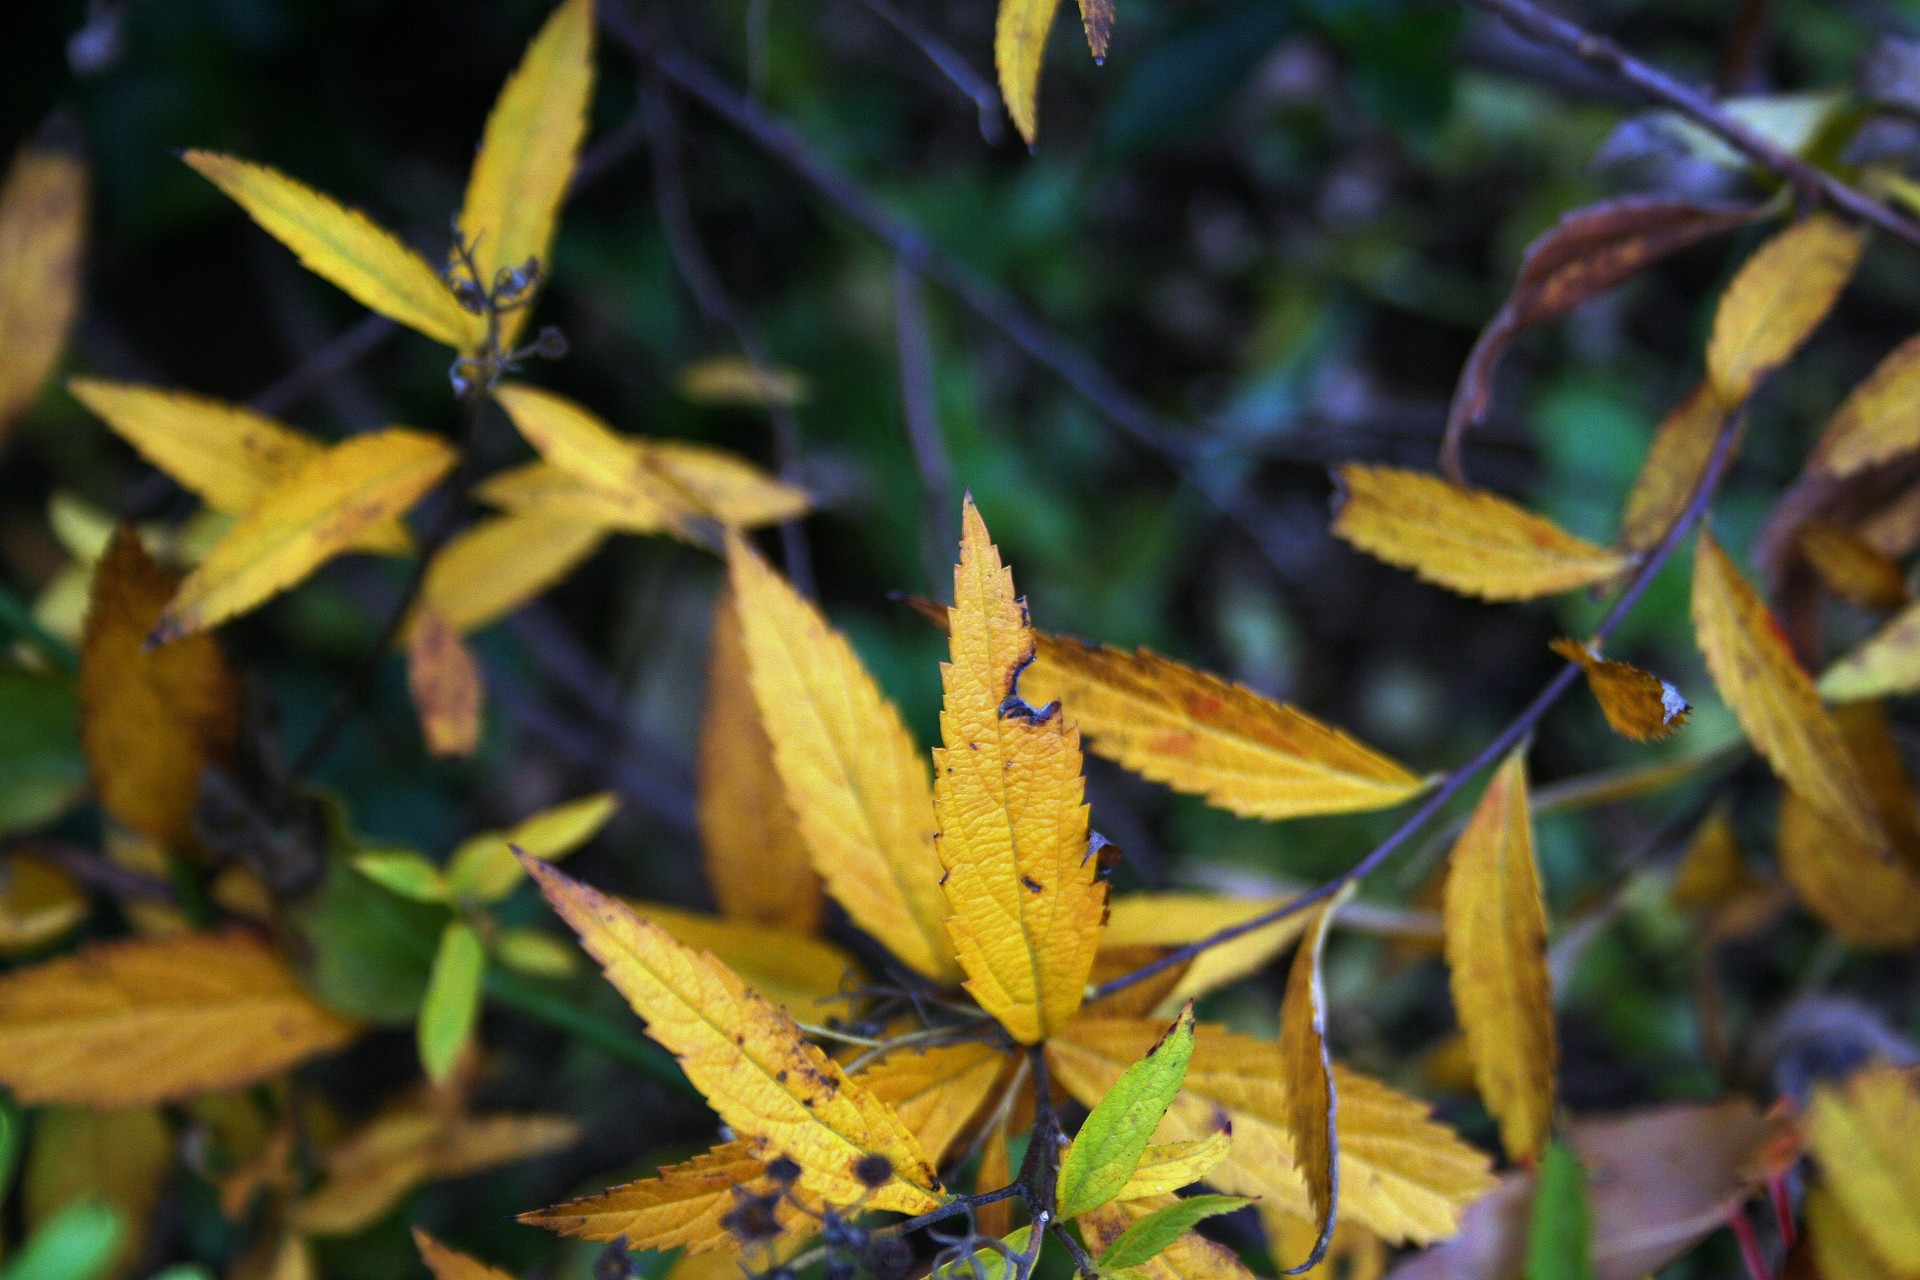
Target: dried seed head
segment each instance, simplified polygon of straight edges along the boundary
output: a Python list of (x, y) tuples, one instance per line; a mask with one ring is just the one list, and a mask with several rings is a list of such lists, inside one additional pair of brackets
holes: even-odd
[(875, 1153), (871, 1153), (860, 1158), (854, 1165), (852, 1171), (856, 1179), (869, 1189), (877, 1189), (887, 1184), (894, 1177), (894, 1167), (886, 1156)]
[(766, 1176), (777, 1185), (789, 1186), (798, 1181), (802, 1173), (802, 1167), (789, 1156), (781, 1155), (766, 1166)]

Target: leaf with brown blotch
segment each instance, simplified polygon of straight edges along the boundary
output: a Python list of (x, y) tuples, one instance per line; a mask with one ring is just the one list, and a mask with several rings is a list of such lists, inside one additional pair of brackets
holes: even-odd
[(551, 588), (591, 555), (608, 536), (604, 528), (556, 515), (512, 513), (479, 521), (449, 541), (429, 563), (421, 598), (443, 615), (456, 631), (466, 633), (480, 629), (517, 609)]
[[(1180, 1235), (1167, 1248), (1145, 1262), (1120, 1273), (1145, 1280), (1254, 1280), (1254, 1275), (1229, 1247), (1189, 1230)], [(1135, 1221), (1176, 1201), (1170, 1194), (1105, 1204), (1077, 1219), (1088, 1248), (1097, 1255), (1112, 1246)]]
[[(1102, 956), (1113, 950), (1178, 947), (1192, 944), (1286, 903), (1292, 896), (1246, 897), (1185, 892), (1149, 892), (1118, 895), (1111, 901), (1108, 923), (1101, 940)], [(1260, 969), (1306, 928), (1307, 912), (1296, 912), (1199, 954), (1163, 999), (1199, 997)]]
[[(77, 377), (67, 380), (68, 391), (146, 459), (217, 512), (238, 517), (246, 514), (275, 487), (326, 450), (324, 442), (244, 406), (184, 392), (126, 382)], [(402, 555), (412, 549), (412, 538), (402, 521), (388, 520), (372, 527), (355, 544), (358, 550)]]
[(839, 1065), (806, 1040), (792, 1020), (712, 956), (685, 946), (624, 906), (531, 857), (525, 863), (544, 894), (648, 1025), (648, 1033), (677, 1057), (689, 1078), (726, 1122), (751, 1142), (762, 1159), (787, 1155), (802, 1165), (801, 1187), (825, 1200), (913, 1214), (936, 1206), (942, 1194), (939, 1181), (921, 1146), (892, 1108), (849, 1079)]
[(1869, 1065), (1841, 1086), (1816, 1087), (1809, 1109), (1807, 1131), (1811, 1154), (1820, 1165), (1825, 1188), (1857, 1228), (1866, 1245), (1897, 1275), (1920, 1275), (1920, 1141), (1920, 1094), (1906, 1072), (1885, 1062)]
[[(1493, 1185), (1488, 1158), (1429, 1117), (1427, 1105), (1336, 1063), (1334, 1073), (1340, 1102), (1337, 1129), (1342, 1158), (1341, 1214), (1393, 1242), (1427, 1243), (1454, 1233), (1462, 1211)], [(1233, 1149), (1205, 1180), (1223, 1192), (1260, 1197), (1305, 1216), (1311, 1213), (1306, 1187), (1298, 1173), (1288, 1132), (1288, 1099), (1277, 1045), (1204, 1024), (1196, 1029), (1196, 1046), (1182, 1090), (1154, 1139), (1159, 1142), (1200, 1140), (1218, 1130), (1223, 1114), (1232, 1127)], [(1166, 1030), (1160, 1019), (1082, 1017), (1048, 1041), (1046, 1049), (1055, 1080), (1084, 1105), (1091, 1106)]]
[(1908, 595), (1901, 568), (1893, 559), (1850, 530), (1823, 519), (1813, 519), (1800, 526), (1797, 536), (1798, 546), (1826, 588), (1837, 597), (1869, 610), (1883, 611), (1897, 609), (1907, 603)]
[(437, 482), (455, 462), (455, 452), (438, 438), (403, 428), (390, 428), (351, 438), (326, 450), (279, 483), (226, 533), (188, 577), (153, 629), (149, 643), (162, 644), (211, 626), (250, 609), (302, 580), (326, 561), (352, 547), (371, 527), (404, 513)]
[(1482, 1097), (1499, 1124), (1504, 1147), (1514, 1161), (1536, 1159), (1548, 1139), (1552, 1118), (1556, 1056), (1551, 983), (1546, 957), (1546, 910), (1534, 855), (1523, 746), (1511, 753), (1498, 769), (1451, 853), (1444, 900), (1445, 951), (1456, 1012), (1467, 1042)]
[(213, 636), (197, 635), (161, 649), (146, 650), (145, 639), (180, 584), (180, 575), (152, 560), (129, 525), (119, 526), (94, 572), (90, 605), (81, 645), (81, 733), (96, 791), (104, 808), (123, 824), (176, 851), (194, 846), (193, 812), (202, 768), (225, 765), (233, 755), (240, 731), (240, 691)]
[[(551, 251), (557, 220), (587, 127), (587, 111), (593, 87), (594, 12), (592, 0), (569, 0), (555, 9), (527, 49), (524, 58), (503, 87), (487, 121), (456, 227), (478, 270), (477, 286), (489, 290), (500, 271), (536, 262), (543, 280), (552, 275)], [(531, 308), (525, 302), (500, 316), (499, 347), (511, 351)]]
[(479, 748), (485, 688), (477, 661), (446, 617), (428, 601), (414, 611), (407, 641), (407, 670), (409, 690), (420, 721), (423, 737), (432, 755), (443, 757), (468, 757)]
[(775, 766), (773, 751), (754, 698), (740, 620), (731, 591), (722, 591), (715, 603), (707, 669), (706, 704), (700, 730), (697, 792), (699, 825), (706, 875), (721, 914), (736, 919), (812, 931), (820, 920), (824, 894)]
[(1105, 915), (1107, 888), (1091, 855), (1078, 731), (1058, 703), (1036, 708), (1021, 697), (1018, 680), (1034, 658), (1035, 640), (1025, 608), (971, 499), (964, 504), (960, 562), (956, 568), (949, 662), (943, 669), (942, 746), (934, 751), (935, 798), (944, 894), (953, 911), (946, 923), (970, 993), (1018, 1042), (1036, 1044), (1067, 1022), (1082, 1003)]
[(847, 640), (746, 545), (736, 540), (728, 548), (730, 582), (741, 620), (751, 683), (782, 783), (817, 872), (854, 923), (882, 942), (895, 957), (917, 972), (942, 982), (960, 976), (945, 924), (947, 903), (940, 887), (941, 865), (935, 850), (933, 794), (925, 763), (894, 704), (886, 698)]
[(1884, 845), (1870, 845), (1805, 802), (1790, 786), (1783, 793), (1779, 815), (1778, 845), (1782, 874), (1802, 904), (1841, 939), (1853, 945), (1873, 949), (1903, 949), (1920, 941), (1920, 824), (1911, 783), (1880, 704), (1860, 701), (1837, 709), (1834, 718), (1855, 766), (1873, 801), (1882, 826), (1890, 834), (1896, 858), (1887, 858)]
[(1421, 780), (1394, 761), (1295, 708), (1144, 649), (1130, 652), (1040, 633), (1036, 659), (1021, 677), (1023, 696), (1035, 706), (1059, 700), (1084, 735), (1088, 748), (1143, 776), (1243, 816), (1272, 819), (1386, 808), (1404, 800), (1422, 788)]
[(630, 901), (626, 904), (684, 945), (712, 954), (758, 992), (800, 1020), (815, 1021), (837, 1006), (845, 1010), (844, 991), (865, 981), (865, 975), (850, 955), (830, 941), (797, 929), (713, 916), (648, 902)]
[(1717, 688), (1737, 718), (1748, 739), (1789, 787), (1863, 847), (1885, 851), (1888, 840), (1837, 727), (1821, 705), (1812, 683), (1795, 658), (1766, 605), (1708, 532), (1702, 529), (1696, 550), (1692, 605), (1696, 637)]
[(1341, 497), (1332, 531), (1352, 545), (1447, 589), (1492, 600), (1522, 600), (1573, 590), (1609, 579), (1629, 566), (1629, 558), (1574, 536), (1543, 517), (1489, 492), (1464, 488), (1436, 475), (1384, 466), (1346, 464), (1337, 471)]
[(855, 1074), (855, 1080), (884, 1102), (892, 1106), (920, 1142), (930, 1160), (938, 1164), (985, 1103), (1008, 1062), (1008, 1055), (997, 1045), (986, 1043), (964, 1043), (919, 1050), (908, 1046), (889, 1053), (884, 1059)]
[(280, 956), (249, 935), (236, 932), (216, 935), (188, 934), (145, 940), (95, 944), (62, 958), (0, 976), (0, 1078), (23, 1102), (129, 1107), (178, 1100), (204, 1091), (248, 1085), (314, 1056), (337, 1049), (355, 1037), (359, 1027), (316, 1003), (302, 988)]
[(4, 440), (7, 429), (36, 396), (60, 354), (79, 305), (89, 179), (80, 157), (65, 150), (30, 143), (17, 153), (0, 188), (0, 440)]
[(448, 346), (466, 350), (480, 343), (485, 322), (464, 310), (434, 267), (387, 230), (360, 213), (270, 167), (211, 152), (190, 149), (181, 158), (239, 204), (256, 223), (294, 252), (308, 270), (333, 283), (365, 306)]
[(1831, 418), (1806, 464), (1808, 469), (1839, 477), (1850, 476), (1868, 467), (1920, 449), (1920, 417), (1911, 409), (1920, 393), (1920, 335), (1914, 335), (1885, 357), (1867, 378), (1857, 384)]
[(415, 1227), (412, 1232), (414, 1241), (423, 1262), (435, 1280), (514, 1280), (511, 1275), (440, 1243), (422, 1229)]
[[(743, 1140), (723, 1144), (682, 1163), (662, 1167), (656, 1175), (546, 1208), (518, 1215), (518, 1221), (552, 1230), (565, 1237), (596, 1241), (624, 1239), (630, 1250), (682, 1248), (695, 1255), (740, 1244), (721, 1220), (741, 1204), (741, 1195), (776, 1190), (766, 1178), (766, 1162), (752, 1152), (752, 1144)], [(784, 1199), (775, 1207), (776, 1221), (789, 1230), (803, 1215)]]
[(1746, 224), (1764, 211), (1764, 206), (1712, 206), (1671, 199), (1630, 196), (1572, 211), (1527, 246), (1516, 282), (1506, 302), (1481, 335), (1467, 361), (1449, 411), (1443, 453), (1450, 474), (1459, 475), (1459, 451), (1465, 433), (1485, 416), (1493, 391), (1495, 370), (1508, 347), (1525, 329), (1562, 317), (1673, 253)]
[(1351, 881), (1337, 895), (1313, 911), (1293, 961), (1280, 1008), (1279, 1054), (1284, 1073), (1290, 1144), (1306, 1186), (1309, 1204), (1318, 1232), (1303, 1260), (1282, 1259), (1292, 1272), (1317, 1264), (1326, 1254), (1336, 1225), (1340, 1180), (1340, 1149), (1336, 1133), (1338, 1098), (1327, 1034), (1327, 1004), (1321, 965), (1326, 938), (1333, 917), (1356, 888)]
[(1775, 234), (1745, 262), (1720, 299), (1707, 352), (1708, 375), (1722, 404), (1739, 406), (1762, 380), (1792, 356), (1829, 312), (1858, 265), (1866, 236), (1830, 214), (1818, 211)]
[[(1655, 432), (1628, 495), (1623, 511), (1618, 547), (1631, 555), (1649, 551), (1658, 545), (1689, 504), (1710, 461), (1730, 409), (1720, 400), (1711, 382), (1702, 381), (1668, 413)], [(1744, 428), (1744, 420), (1733, 429), (1738, 432)]]
[(1553, 652), (1580, 666), (1610, 728), (1637, 743), (1668, 738), (1688, 721), (1691, 707), (1672, 684), (1630, 664), (1605, 659), (1577, 640), (1562, 637), (1549, 643)]

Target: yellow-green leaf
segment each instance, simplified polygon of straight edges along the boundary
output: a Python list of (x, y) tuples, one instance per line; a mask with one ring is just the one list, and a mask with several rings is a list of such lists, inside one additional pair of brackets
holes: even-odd
[(465, 349), (475, 344), (483, 333), (483, 321), (460, 307), (448, 285), (428, 262), (389, 232), (360, 213), (270, 167), (209, 151), (187, 151), (182, 158), (239, 204), (264, 229), (296, 253), (303, 265), (373, 310), (449, 346)]
[(613, 792), (598, 792), (556, 805), (532, 815), (509, 829), (483, 832), (461, 842), (449, 863), (446, 877), (456, 895), (487, 904), (505, 898), (521, 882), (524, 872), (514, 850), (548, 861), (558, 861), (598, 835), (619, 808), (619, 797)]
[(1143, 1153), (1126, 1183), (1115, 1196), (1114, 1200), (1131, 1200), (1171, 1193), (1201, 1180), (1228, 1155), (1231, 1149), (1231, 1133), (1223, 1129), (1198, 1140), (1150, 1144)]
[(1092, 1109), (1061, 1162), (1058, 1177), (1057, 1202), (1061, 1219), (1076, 1217), (1116, 1198), (1129, 1182), (1185, 1078), (1194, 1043), (1194, 1020), (1190, 1002), (1164, 1037), (1123, 1074)]
[(1904, 1072), (1886, 1063), (1868, 1066), (1841, 1087), (1816, 1087), (1808, 1118), (1808, 1145), (1820, 1164), (1825, 1186), (1872, 1250), (1898, 1275), (1920, 1274), (1920, 1096)]
[(1920, 688), (1920, 604), (1913, 604), (1897, 615), (1854, 650), (1831, 664), (1821, 675), (1817, 686), (1819, 694), (1834, 701), (1849, 702), (1907, 693)]
[(476, 932), (464, 922), (453, 921), (444, 928), (433, 961), (417, 1027), (418, 1049), (428, 1078), (436, 1082), (446, 1079), (470, 1040), (479, 1012), (486, 956)]
[(446, 902), (452, 899), (451, 888), (440, 870), (419, 854), (410, 850), (398, 849), (373, 851), (356, 856), (352, 864), (361, 874), (400, 896), (423, 902)]

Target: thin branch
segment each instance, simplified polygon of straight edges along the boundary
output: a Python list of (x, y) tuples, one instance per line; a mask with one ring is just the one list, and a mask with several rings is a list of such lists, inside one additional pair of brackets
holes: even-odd
[(903, 411), (921, 490), (922, 548), (928, 574), (928, 589), (941, 594), (959, 524), (953, 465), (942, 433), (936, 396), (934, 358), (919, 275), (909, 264), (897, 262), (894, 283), (896, 336)]
[(103, 856), (71, 845), (50, 841), (29, 841), (12, 846), (5, 851), (10, 855), (31, 857), (56, 867), (76, 879), (125, 900), (172, 902), (176, 896), (173, 886), (166, 880), (126, 867)]
[[(1446, 776), (1425, 802), (1384, 840), (1344, 872), (1277, 907), (1171, 952), (1152, 962), (1098, 986), (1088, 993), (1088, 1001), (1104, 998), (1188, 961), (1204, 952), (1329, 899), (1348, 884), (1362, 879), (1412, 838), (1471, 781), (1525, 740), (1559, 699), (1578, 681), (1582, 669), (1569, 661), (1507, 726), (1472, 758)], [(1693, 494), (1658, 545), (1646, 555), (1593, 634), (1596, 647), (1616, 630), (1676, 549), (1704, 517), (1730, 463), (1744, 415), (1729, 414)]]
[(899, 8), (890, 0), (859, 0), (863, 5), (916, 47), (955, 88), (975, 106), (982, 140), (996, 147), (1005, 137), (1004, 116), (998, 91), (985, 77), (976, 72), (960, 53), (916, 17)]
[(1709, 94), (1634, 57), (1620, 46), (1526, 0), (1462, 0), (1469, 5), (1500, 18), (1525, 37), (1568, 54), (1613, 81), (1625, 85), (1644, 98), (1682, 114), (1760, 166), (1768, 169), (1802, 192), (1817, 197), (1915, 247), (1920, 247), (1920, 226), (1851, 185), (1775, 145), (1722, 108)]
[(315, 350), (293, 369), (253, 397), (248, 407), (269, 417), (282, 415), (375, 349), (399, 330), (399, 325), (384, 316), (370, 313)]

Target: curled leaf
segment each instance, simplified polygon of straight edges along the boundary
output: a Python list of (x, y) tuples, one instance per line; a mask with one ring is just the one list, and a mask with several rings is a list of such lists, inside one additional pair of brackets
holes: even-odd
[(1313, 913), (1292, 964), (1281, 1006), (1280, 1057), (1286, 1085), (1288, 1127), (1296, 1162), (1306, 1183), (1309, 1205), (1319, 1229), (1305, 1260), (1285, 1268), (1281, 1274), (1297, 1274), (1315, 1267), (1326, 1254), (1336, 1226), (1340, 1184), (1340, 1150), (1337, 1133), (1338, 1098), (1327, 1034), (1326, 994), (1321, 965), (1326, 937), (1334, 915), (1355, 889), (1351, 882)]
[(1580, 666), (1610, 728), (1633, 741), (1651, 741), (1669, 737), (1686, 723), (1692, 708), (1673, 685), (1635, 666), (1602, 658), (1592, 648), (1568, 637), (1550, 642), (1552, 651)]

